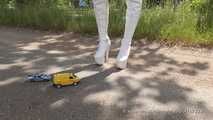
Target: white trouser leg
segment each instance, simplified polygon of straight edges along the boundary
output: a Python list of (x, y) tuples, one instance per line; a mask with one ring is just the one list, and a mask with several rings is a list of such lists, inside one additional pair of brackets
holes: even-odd
[(108, 29), (109, 13), (109, 5), (108, 0), (93, 0), (94, 8), (96, 19), (97, 24), (98, 28), (99, 38), (99, 43), (98, 48), (94, 57), (95, 57), (95, 59), (96, 63), (102, 65), (108, 58), (109, 49), (111, 44), (111, 43), (108, 36)]
[(127, 67), (127, 62), (130, 52), (132, 39), (137, 25), (139, 20), (142, 6), (142, 0), (126, 0), (127, 6), (126, 19), (125, 30), (124, 37), (121, 42), (121, 47), (119, 53), (117, 57), (117, 67), (121, 69), (123, 69)]

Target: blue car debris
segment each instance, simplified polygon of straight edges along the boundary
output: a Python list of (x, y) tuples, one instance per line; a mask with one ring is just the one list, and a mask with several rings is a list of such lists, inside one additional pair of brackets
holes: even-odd
[(41, 74), (43, 73), (39, 74), (32, 74), (27, 76), (27, 80), (33, 82), (43, 82), (52, 80), (52, 76), (47, 74)]

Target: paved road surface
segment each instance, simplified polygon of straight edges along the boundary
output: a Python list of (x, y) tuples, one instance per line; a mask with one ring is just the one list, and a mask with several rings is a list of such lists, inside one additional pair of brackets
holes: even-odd
[[(101, 67), (95, 65), (92, 56), (96, 46), (96, 38), (90, 37), (82, 37), (78, 35), (70, 33), (53, 33), (33, 31), (31, 30), (6, 28), (0, 27), (0, 120), (213, 120), (213, 50), (201, 49), (194, 49), (174, 47), (170, 48), (159, 45), (157, 43), (135, 42), (129, 62), (129, 68), (120, 72), (113, 66), (119, 45), (119, 40), (113, 40), (112, 49), (109, 63)], [(71, 71), (76, 73), (81, 77), (82, 81), (78, 87), (67, 87), (60, 89), (53, 88), (49, 82), (39, 83), (29, 83), (25, 81), (26, 74), (42, 72), (51, 73), (62, 72), (64, 71)]]

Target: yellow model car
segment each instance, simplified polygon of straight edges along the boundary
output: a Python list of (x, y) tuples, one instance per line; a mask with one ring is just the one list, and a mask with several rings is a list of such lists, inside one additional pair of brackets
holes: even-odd
[(54, 74), (53, 77), (53, 86), (58, 87), (56, 88), (60, 88), (64, 86), (71, 85), (78, 85), (78, 84), (80, 81), (79, 76), (78, 78), (75, 74), (71, 73), (56, 73), (58, 74)]

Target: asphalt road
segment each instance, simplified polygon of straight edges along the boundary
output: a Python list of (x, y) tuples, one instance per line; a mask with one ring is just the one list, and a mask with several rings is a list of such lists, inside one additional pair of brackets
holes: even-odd
[[(213, 50), (209, 49), (198, 49), (174, 47), (169, 48), (155, 43), (139, 42), (134, 42), (134, 46), (132, 50), (129, 62), (129, 68), (120, 72), (114, 66), (115, 58), (118, 51), (119, 39), (113, 39), (112, 49), (109, 63), (101, 67), (94, 64), (93, 55), (97, 43), (96, 41), (97, 37), (84, 37), (71, 33), (54, 33), (22, 29), (6, 28), (0, 27), (0, 120), (213, 120)], [(25, 81), (26, 76), (31, 73), (55, 73), (64, 71), (76, 73), (81, 79), (81, 84), (76, 87), (70, 86), (59, 89), (53, 88), (50, 82), (32, 83)]]

